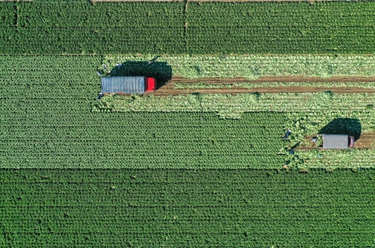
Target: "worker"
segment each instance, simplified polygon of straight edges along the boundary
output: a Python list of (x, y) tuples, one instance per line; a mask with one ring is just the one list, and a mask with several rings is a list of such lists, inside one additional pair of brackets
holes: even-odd
[(288, 138), (292, 133), (290, 129), (288, 129), (285, 133), (283, 137), (284, 139), (288, 139)]

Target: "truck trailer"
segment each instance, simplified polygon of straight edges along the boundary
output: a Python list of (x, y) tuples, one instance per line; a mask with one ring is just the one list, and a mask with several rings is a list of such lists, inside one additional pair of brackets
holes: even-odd
[(354, 136), (352, 136), (345, 134), (323, 134), (322, 136), (323, 142), (323, 146), (322, 144), (323, 149), (342, 149), (353, 148), (354, 146)]
[(155, 91), (156, 87), (156, 82), (155, 78), (143, 76), (109, 76), (101, 78), (101, 94), (112, 93), (138, 94), (142, 94), (146, 92), (151, 92)]

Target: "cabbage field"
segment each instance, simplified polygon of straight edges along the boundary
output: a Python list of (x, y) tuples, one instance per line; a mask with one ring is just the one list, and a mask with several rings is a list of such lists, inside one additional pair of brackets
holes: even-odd
[[(169, 55), (147, 54), (127, 54), (125, 55), (107, 55), (103, 56), (102, 64), (97, 68), (103, 71), (116, 68), (116, 64), (125, 63), (147, 61), (157, 56), (156, 62), (160, 62), (165, 63), (172, 68), (173, 75), (191, 79), (210, 78), (230, 78), (241, 77), (249, 79), (258, 79), (262, 77), (271, 77), (292, 76), (317, 77), (328, 78), (338, 76), (345, 76), (349, 77), (354, 76), (370, 77), (374, 75), (375, 63), (375, 56), (369, 55), (347, 55), (343, 54), (327, 55), (293, 55), (285, 54), (276, 56), (264, 54), (246, 55), (232, 55), (228, 54), (220, 55), (207, 55), (195, 54), (191, 55), (185, 54)], [(156, 63), (147, 66), (147, 70), (157, 70), (163, 73), (168, 73), (168, 67)]]
[(375, 196), (373, 187), (375, 178), (375, 170), (364, 170), (356, 172), (341, 170), (330, 174), (320, 170), (315, 170), (305, 174), (296, 172), (278, 173), (273, 170), (185, 170), (163, 169), (152, 170), (122, 169), (2, 169), (0, 175), (0, 189), (3, 195), (0, 199), (1, 226), (0, 247), (103, 247), (273, 247), (373, 247), (375, 243)]
[(373, 27), (375, 19), (375, 2), (317, 2), (313, 4), (297, 2), (237, 3), (210, 2), (206, 3), (162, 2), (156, 3), (150, 2), (104, 3), (90, 4), (86, 1), (64, 1), (5, 2), (0, 9), (1, 30), (0, 39), (0, 54), (114, 54), (125, 53), (194, 54), (254, 54), (369, 54), (373, 53), (375, 29)]
[[(374, 83), (375, 59), (373, 55), (375, 10), (375, 2), (269, 2), (265, 3), (169, 2), (91, 3), (85, 0), (35, 0), (31, 2), (0, 2), (0, 9), (0, 247), (302, 247), (375, 247), (375, 194), (374, 190), (375, 170), (375, 107)], [(207, 84), (206, 80), (240, 80), (239, 86), (249, 89), (262, 77), (317, 77), (325, 79), (314, 85), (347, 88), (345, 93), (329, 91), (313, 92), (258, 92), (234, 94), (205, 94), (194, 90), (220, 88), (220, 84)], [(101, 76), (133, 74), (147, 71), (169, 82), (177, 79), (176, 86), (187, 94), (134, 96), (108, 95), (98, 100)], [(307, 148), (311, 134), (333, 131), (352, 132), (365, 149), (323, 150)], [(276, 82), (262, 81), (257, 85), (264, 88), (310, 86), (312, 81), (281, 81)], [(288, 128), (293, 132), (286, 140), (282, 138)], [(185, 81), (198, 80), (196, 85)]]

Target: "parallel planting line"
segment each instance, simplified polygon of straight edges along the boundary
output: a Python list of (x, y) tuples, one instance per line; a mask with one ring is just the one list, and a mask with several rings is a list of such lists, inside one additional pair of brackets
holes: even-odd
[[(375, 4), (371, 2), (317, 2), (313, 4), (306, 2), (246, 2), (235, 4), (227, 2), (131, 2), (100, 4), (91, 4), (86, 1), (73, 1), (61, 2), (35, 1), (31, 3), (3, 2), (0, 11), (2, 36), (0, 38), (0, 54), (120, 54), (124, 53), (193, 54), (341, 54), (373, 54), (375, 29), (373, 29)], [(14, 22), (14, 6), (18, 7), (21, 14)]]
[(303, 247), (373, 247), (375, 232), (375, 193), (374, 186), (375, 174), (374, 170), (336, 170), (329, 174), (322, 170), (310, 170), (307, 174), (296, 171), (258, 170), (180, 170), (166, 169), (138, 170), (118, 169), (106, 170), (78, 169), (74, 170), (60, 169), (0, 169), (0, 182), (1, 227), (3, 231), (0, 243), (4, 247), (33, 247), (44, 248), (67, 247), (218, 247), (286, 247), (292, 248)]

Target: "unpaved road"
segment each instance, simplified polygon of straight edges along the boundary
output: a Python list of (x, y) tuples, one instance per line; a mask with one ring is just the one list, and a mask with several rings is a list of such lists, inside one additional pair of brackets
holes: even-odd
[(358, 148), (375, 148), (375, 133), (362, 133), (360, 137), (355, 143), (355, 147)]
[[(362, 133), (358, 140), (355, 141), (354, 147), (357, 148), (364, 149), (375, 148), (375, 132), (368, 132), (366, 133)], [(316, 148), (316, 144), (312, 142), (307, 142), (310, 144), (308, 145), (301, 145), (295, 148), (295, 150), (304, 150)], [(314, 135), (309, 135), (311, 136), (306, 136), (305, 139), (306, 141), (310, 141), (313, 136), (316, 136)]]
[[(266, 93), (297, 93), (310, 92), (331, 91), (335, 93), (375, 93), (375, 77), (334, 77), (328, 78), (295, 76), (297, 77), (265, 77), (255, 80), (251, 80), (244, 78), (210, 78), (190, 79), (179, 77), (173, 77), (169, 82), (154, 93), (156, 95), (173, 95), (197, 93), (208, 94), (212, 93), (227, 94), (249, 93), (253, 92)], [(198, 82), (207, 84), (222, 85), (238, 83), (247, 83), (256, 85), (257, 83), (268, 82), (306, 82), (311, 83), (311, 87), (305, 86), (294, 86), (266, 87), (262, 86), (251, 88), (231, 87), (233, 88), (214, 88), (210, 89), (206, 88), (196, 89), (175, 89), (175, 83), (194, 84), (200, 83)], [(359, 82), (374, 82), (374, 88), (352, 87), (354, 86), (346, 87), (313, 87), (314, 83), (323, 83), (325, 82), (339, 82), (343, 83), (348, 82), (352, 83)]]
[[(186, 2), (236, 2), (308, 2), (311, 4), (315, 2), (325, 2), (338, 1), (336, 0), (187, 0)], [(139, 1), (146, 2), (182, 2), (185, 0), (92, 0), (90, 1), (94, 3), (97, 2), (141, 2)], [(23, 1), (21, 0), (0, 0), (0, 2), (3, 1)], [(33, 1), (31, 0), (25, 0), (28, 1)]]

